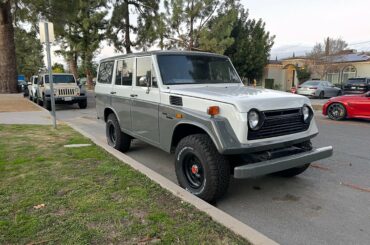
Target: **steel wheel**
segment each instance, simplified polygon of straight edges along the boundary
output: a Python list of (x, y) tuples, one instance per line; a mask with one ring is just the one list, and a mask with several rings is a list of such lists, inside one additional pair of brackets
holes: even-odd
[(115, 126), (112, 124), (111, 123), (108, 127), (109, 137), (110, 140), (113, 144), (114, 146), (116, 143), (117, 136), (116, 133)]
[(327, 110), (327, 113), (330, 119), (335, 120), (341, 120), (345, 119), (346, 115), (346, 110), (344, 106), (342, 104), (338, 103), (334, 103), (330, 105)]
[(199, 189), (203, 184), (204, 180), (204, 171), (200, 161), (194, 154), (190, 153), (188, 153), (184, 160), (183, 169), (186, 178), (191, 187), (195, 189)]

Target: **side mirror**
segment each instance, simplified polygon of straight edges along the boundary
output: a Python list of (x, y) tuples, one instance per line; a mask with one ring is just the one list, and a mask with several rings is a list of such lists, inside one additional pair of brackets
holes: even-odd
[(150, 84), (146, 76), (142, 76), (139, 80), (139, 86), (142, 86), (145, 87), (143, 86), (150, 87)]

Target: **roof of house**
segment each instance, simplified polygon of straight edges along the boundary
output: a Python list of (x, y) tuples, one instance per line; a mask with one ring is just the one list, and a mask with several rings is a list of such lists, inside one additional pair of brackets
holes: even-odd
[(325, 57), (323, 58), (333, 63), (340, 63), (355, 62), (359, 62), (370, 61), (370, 56), (363, 53), (349, 53), (351, 54), (346, 54), (331, 56)]

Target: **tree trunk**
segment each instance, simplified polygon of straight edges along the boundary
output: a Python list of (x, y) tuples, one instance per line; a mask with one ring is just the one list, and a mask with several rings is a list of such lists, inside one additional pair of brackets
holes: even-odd
[(125, 45), (126, 53), (132, 53), (131, 49), (130, 32), (130, 28), (129, 11), (129, 4), (128, 0), (126, 0), (124, 1), (125, 7), (125, 17), (124, 15), (125, 21)]
[(11, 8), (10, 1), (5, 1), (5, 3), (1, 2), (0, 5), (0, 93), (17, 93), (17, 82), (16, 61), (15, 48), (14, 33), (14, 29), (12, 21)]
[(77, 79), (79, 78), (77, 66), (77, 55), (75, 54), (73, 54), (68, 57), (68, 61), (66, 62), (68, 62), (69, 70), (75, 77)]
[(193, 50), (193, 46), (194, 38), (193, 39), (194, 31), (194, 17), (193, 15), (194, 3), (192, 0), (191, 4), (191, 8), (190, 13), (191, 13), (190, 20), (190, 27), (189, 38), (190, 36), (188, 48), (190, 51)]

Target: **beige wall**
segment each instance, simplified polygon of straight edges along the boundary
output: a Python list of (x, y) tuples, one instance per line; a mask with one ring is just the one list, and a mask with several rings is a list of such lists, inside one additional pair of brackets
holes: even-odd
[(370, 62), (362, 62), (360, 63), (355, 63), (351, 64), (355, 66), (354, 67), (357, 69), (357, 77), (370, 77)]

